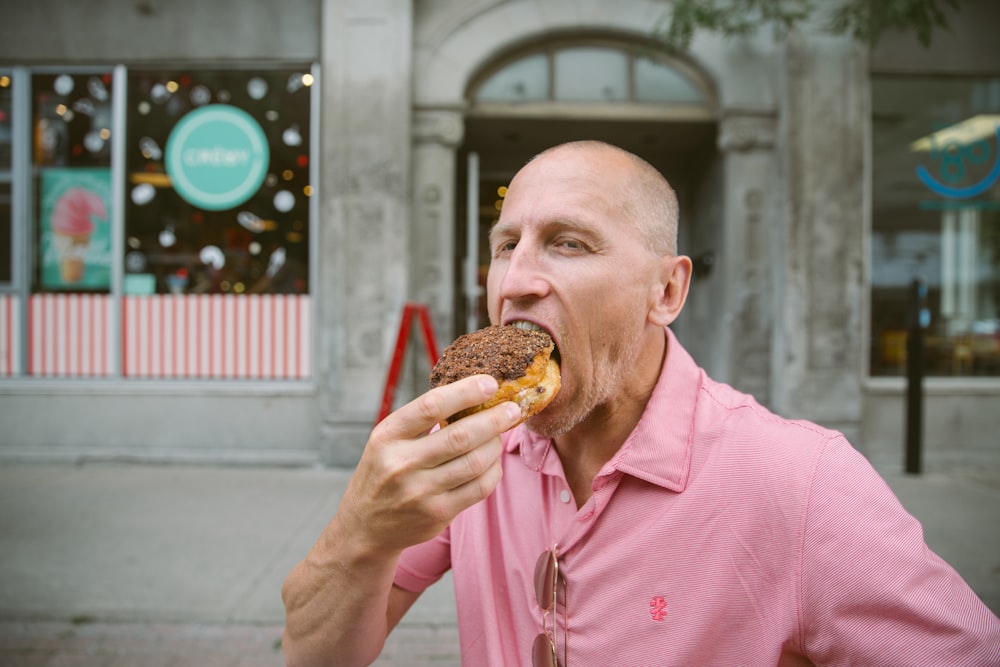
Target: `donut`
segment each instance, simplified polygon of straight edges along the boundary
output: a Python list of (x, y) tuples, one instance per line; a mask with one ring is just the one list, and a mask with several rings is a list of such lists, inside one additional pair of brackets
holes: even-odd
[(520, 423), (544, 409), (554, 398), (560, 387), (560, 372), (558, 360), (553, 356), (555, 347), (551, 336), (542, 330), (511, 325), (494, 325), (459, 337), (445, 349), (430, 375), (431, 388), (448, 384), (468, 376), (479, 374), (490, 374), (499, 382), (499, 388), (495, 395), (481, 404), (452, 415), (445, 423), (449, 423), (506, 401), (512, 401), (519, 405), (522, 415)]

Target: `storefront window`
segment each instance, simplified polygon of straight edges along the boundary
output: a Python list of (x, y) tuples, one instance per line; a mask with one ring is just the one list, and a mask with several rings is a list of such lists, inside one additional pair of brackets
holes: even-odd
[(240, 294), (247, 293), (308, 294), (309, 201), (312, 191), (309, 168), (311, 75), (308, 68), (291, 69), (129, 71), (127, 112), (124, 286), (126, 294)]
[[(312, 310), (309, 281), (312, 66), (276, 66), (188, 69), (38, 67), (0, 70), (0, 377), (299, 380), (312, 375)], [(20, 279), (22, 254), (26, 281)]]
[(35, 74), (32, 78), (33, 104), (32, 118), (35, 207), (35, 261), (33, 265), (35, 291), (109, 291), (111, 280), (111, 187), (112, 73), (105, 72)]
[(13, 102), (12, 79), (9, 73), (0, 72), (0, 285), (11, 283), (13, 276), (13, 235), (11, 191), (12, 183), (12, 122)]
[(873, 205), (871, 251), (871, 375), (901, 375), (905, 370), (907, 325), (913, 315), (910, 293), (915, 280), (926, 287), (926, 366), (928, 374), (940, 376), (1000, 376), (1000, 141), (1000, 79), (954, 79), (875, 77), (873, 81)]

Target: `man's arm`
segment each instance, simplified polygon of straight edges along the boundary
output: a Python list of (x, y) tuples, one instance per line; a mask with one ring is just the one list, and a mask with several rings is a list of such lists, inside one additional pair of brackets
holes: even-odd
[[(385, 638), (420, 595), (392, 585), (396, 559), (386, 559), (383, 554), (374, 554), (367, 559), (358, 552), (352, 556), (350, 547), (341, 549), (316, 545), (305, 559), (295, 566), (284, 583), (282, 593), (286, 608), (286, 625), (283, 640), (283, 650), (288, 666), (371, 664), (381, 652)], [(335, 538), (338, 530), (331, 526), (326, 529), (320, 539)], [(346, 558), (342, 564), (337, 557)]]
[(501, 434), (521, 419), (520, 408), (509, 402), (465, 418), (433, 433), (427, 432), (451, 415), (486, 400), (498, 390), (495, 379), (477, 375), (430, 391), (393, 413), (374, 428), (336, 513), (304, 560), (295, 566), (281, 588), (287, 616), (282, 649), (289, 667), (370, 664), (381, 652), (386, 636), (419, 596), (392, 585), (397, 563), (403, 549), (436, 537), (459, 512), (487, 497), (501, 480)]
[(964, 582), (957, 572), (926, 546), (920, 523), (905, 511), (894, 494), (858, 451), (851, 449), (841, 437), (829, 442), (817, 467), (803, 539), (803, 564), (801, 573), (803, 642), (806, 654), (815, 664), (912, 665), (970, 665), (1000, 667), (1000, 621)]

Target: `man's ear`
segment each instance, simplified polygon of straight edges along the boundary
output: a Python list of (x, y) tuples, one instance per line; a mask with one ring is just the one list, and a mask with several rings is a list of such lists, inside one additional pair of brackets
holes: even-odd
[(654, 288), (653, 301), (649, 315), (650, 322), (658, 326), (667, 326), (677, 318), (683, 308), (689, 290), (692, 273), (692, 262), (689, 257), (681, 255), (662, 257), (661, 262), (660, 273), (660, 280)]

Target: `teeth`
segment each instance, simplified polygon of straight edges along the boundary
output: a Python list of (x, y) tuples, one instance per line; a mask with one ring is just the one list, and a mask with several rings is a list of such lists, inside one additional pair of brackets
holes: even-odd
[(516, 321), (511, 323), (511, 325), (517, 328), (525, 330), (544, 331), (541, 327), (533, 323), (524, 321)]

